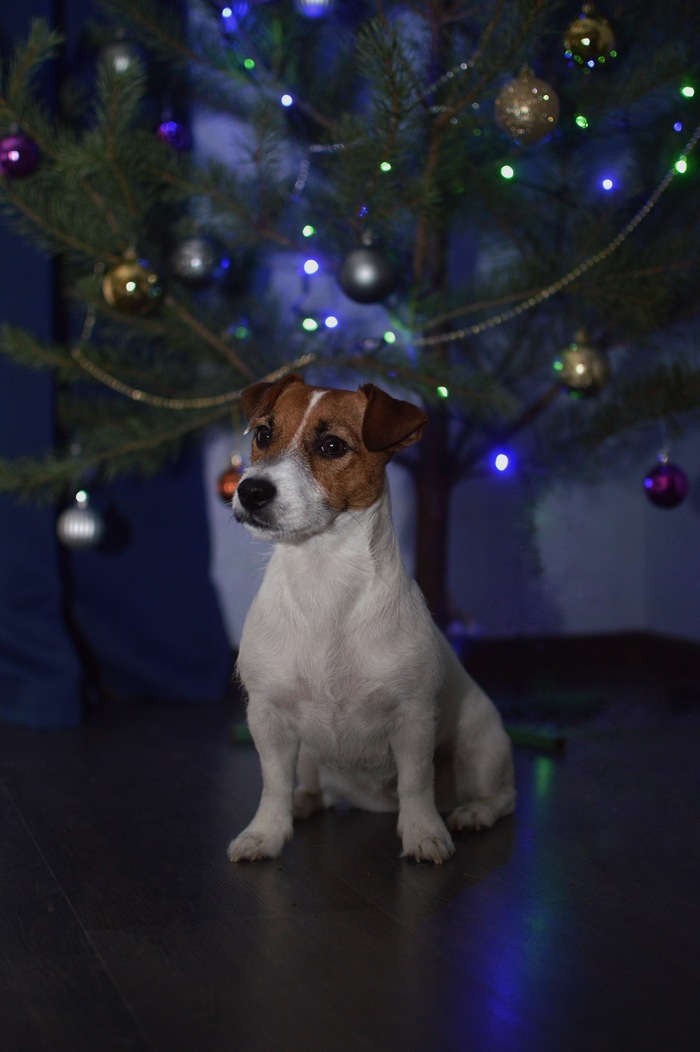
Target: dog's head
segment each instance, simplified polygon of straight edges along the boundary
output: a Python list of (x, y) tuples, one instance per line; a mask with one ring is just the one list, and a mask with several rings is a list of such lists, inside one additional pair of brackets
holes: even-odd
[(241, 402), (253, 438), (251, 464), (242, 477), (233, 500), (234, 516), (258, 535), (279, 541), (303, 539), (325, 530), (341, 512), (369, 507), (382, 495), (386, 463), (394, 453), (418, 440), (427, 421), (425, 413), (414, 404), (394, 398), (372, 384), (362, 385), (356, 392), (309, 386), (294, 374), (276, 383), (258, 383), (243, 392)]

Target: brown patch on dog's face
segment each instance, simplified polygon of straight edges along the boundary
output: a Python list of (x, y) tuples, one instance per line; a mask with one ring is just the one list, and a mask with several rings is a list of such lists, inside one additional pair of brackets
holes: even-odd
[(300, 383), (292, 383), (283, 388), (267, 413), (250, 420), (250, 427), (255, 430), (251, 455), (253, 464), (279, 459), (288, 455), (300, 457), (327, 497), (328, 505), (335, 511), (366, 508), (378, 500), (383, 491), (385, 467), (392, 451), (370, 452), (362, 439), (363, 423), (369, 397), (362, 391), (354, 392), (313, 387)]

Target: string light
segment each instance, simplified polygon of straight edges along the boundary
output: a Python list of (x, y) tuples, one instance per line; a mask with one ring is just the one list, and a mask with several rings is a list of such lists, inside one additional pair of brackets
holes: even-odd
[(610, 241), (606, 247), (588, 257), (556, 281), (526, 298), (511, 308), (474, 325), (427, 337), (415, 336), (412, 341), (415, 346), (433, 346), (479, 334), (501, 325), (525, 313), (562, 291), (591, 269), (603, 262), (618, 249), (649, 214), (672, 181), (674, 176), (686, 169), (677, 167), (695, 147), (700, 139), (700, 124), (686, 145), (684, 154), (668, 172), (648, 198), (617, 236)]
[(496, 470), (501, 473), (507, 471), (510, 465), (510, 458), (508, 454), (502, 451), (498, 451), (493, 458), (493, 465)]
[(513, 178), (515, 174), (515, 172), (511, 165), (505, 164), (500, 168), (500, 174), (504, 179), (509, 180)]
[(308, 275), (312, 275), (317, 273), (319, 269), (319, 263), (314, 259), (310, 258), (304, 262), (303, 267), (304, 272)]
[(290, 94), (286, 93), (281, 96), (280, 101), (283, 107), (287, 108), (292, 106), (294, 101), (293, 97)]

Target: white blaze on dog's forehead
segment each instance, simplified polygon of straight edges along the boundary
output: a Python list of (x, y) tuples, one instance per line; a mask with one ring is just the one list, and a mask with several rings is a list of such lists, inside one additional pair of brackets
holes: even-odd
[(308, 404), (301, 421), (289, 445), (293, 447), (299, 444), (301, 440), (306, 423), (311, 413), (318, 402), (327, 392), (324, 390), (317, 390), (312, 393)]

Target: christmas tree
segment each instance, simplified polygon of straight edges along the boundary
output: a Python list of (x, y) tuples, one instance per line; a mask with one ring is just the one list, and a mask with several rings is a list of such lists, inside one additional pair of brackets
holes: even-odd
[[(239, 418), (240, 391), (251, 383), (296, 371), (344, 386), (369, 379), (424, 403), (431, 419), (425, 437), (402, 461), (415, 479), (418, 500), (417, 575), (436, 618), (445, 620), (446, 513), (452, 487), (468, 475), (505, 467), (514, 448), (519, 470), (533, 475), (580, 472), (628, 433), (659, 419), (670, 434), (687, 425), (700, 406), (700, 368), (696, 350), (698, 254), (697, 164), (700, 15), (695, 2), (610, 4), (605, 11), (542, 0), (391, 0), (361, 3), (327, 0), (191, 3), (187, 17), (165, 0), (102, 0), (100, 18), (86, 28), (81, 69), (63, 69), (58, 104), (46, 104), (44, 72), (62, 52), (57, 29), (38, 20), (4, 67), (0, 92), (0, 195), (7, 220), (58, 262), (68, 315), (65, 341), (47, 345), (25, 330), (3, 326), (0, 349), (16, 362), (55, 373), (59, 431), (56, 449), (49, 458), (0, 461), (0, 491), (62, 498), (124, 472), (154, 472), (184, 443)], [(684, 496), (684, 476), (661, 463), (662, 501)]]

